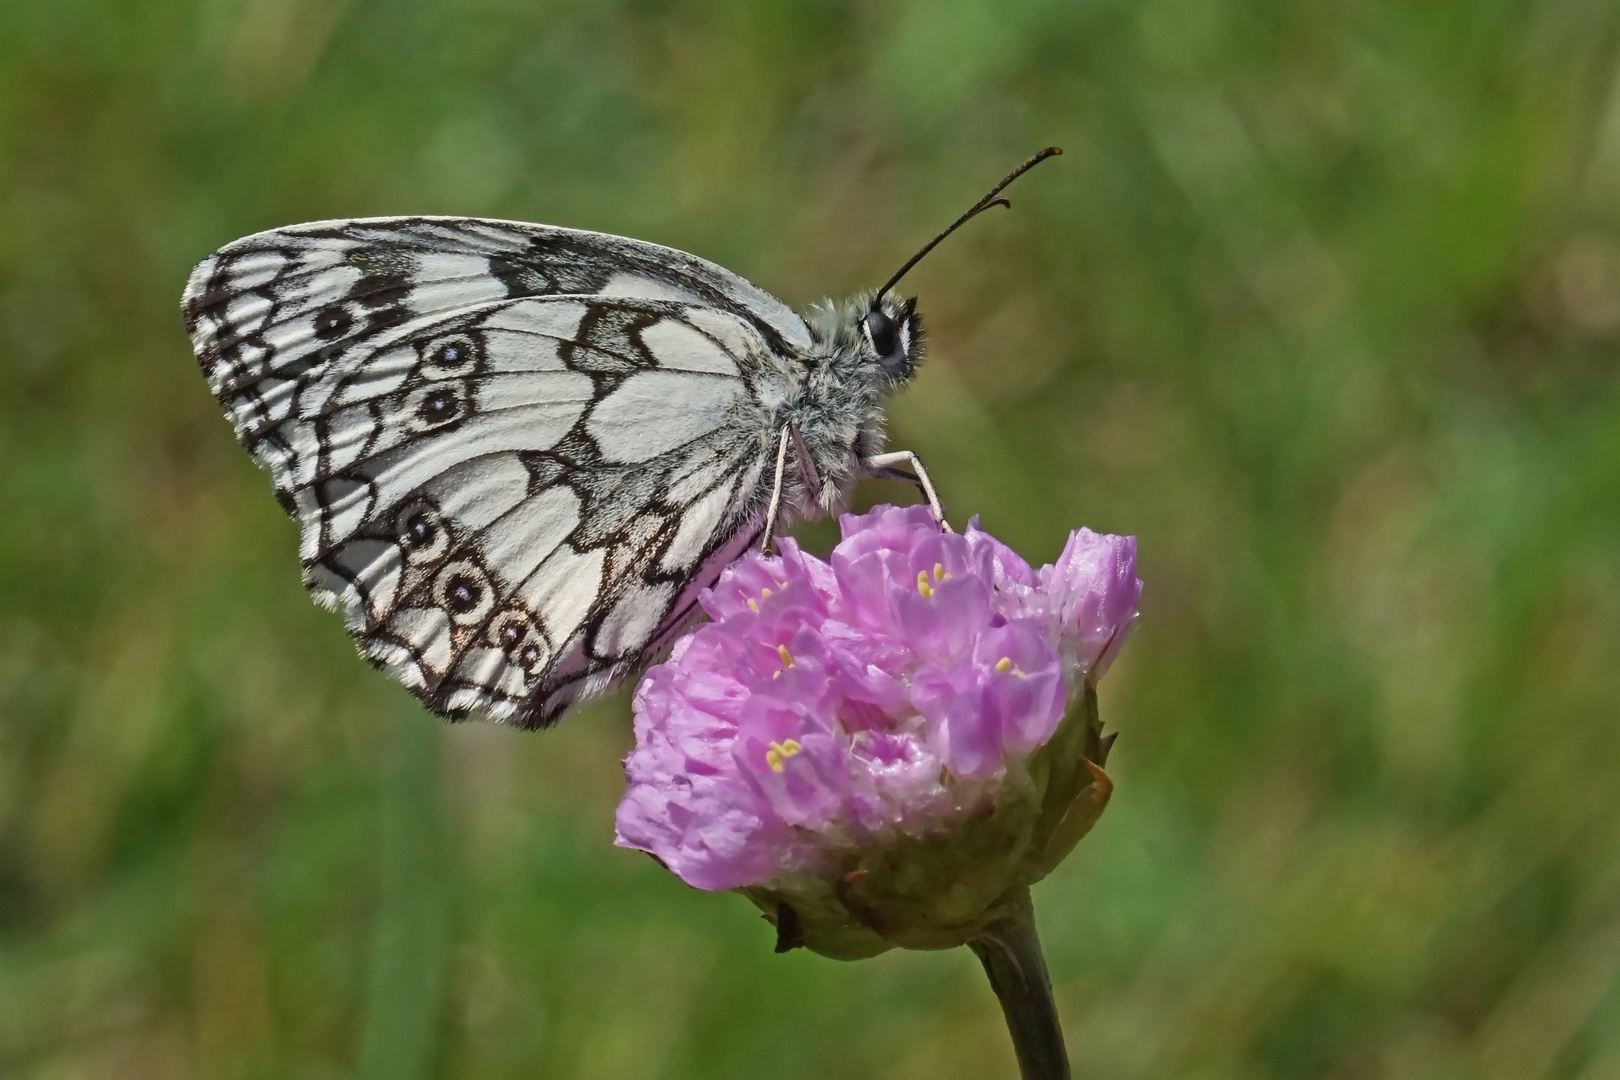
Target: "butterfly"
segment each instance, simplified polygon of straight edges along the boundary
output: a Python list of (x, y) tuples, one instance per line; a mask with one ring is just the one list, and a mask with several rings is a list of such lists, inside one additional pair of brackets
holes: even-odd
[(535, 729), (636, 674), (698, 616), (698, 593), (754, 543), (768, 544), (779, 523), (838, 511), (861, 475), (916, 482), (944, 526), (937, 494), (914, 453), (883, 453), (884, 404), (921, 362), (926, 336), (913, 299), (896, 300), (889, 291), (938, 242), (984, 208), (1008, 203), (998, 193), (1057, 148), (1033, 156), (915, 256), (876, 293), (814, 306), (803, 316), (739, 276), (694, 255), (633, 239), (560, 227), (464, 217), (398, 217), (320, 221), (261, 232), (227, 244), (195, 266), (181, 308), (202, 372), (244, 447), (270, 473), (278, 502), (300, 525), (303, 580), (316, 602), (341, 613), (363, 656), (404, 683), (429, 709), (453, 719), (475, 713)]

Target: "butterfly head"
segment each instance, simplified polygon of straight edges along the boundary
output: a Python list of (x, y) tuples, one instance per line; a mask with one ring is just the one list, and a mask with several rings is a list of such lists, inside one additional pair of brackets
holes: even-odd
[(855, 328), (871, 361), (897, 386), (910, 380), (922, 358), (924, 343), (924, 333), (920, 317), (916, 312), (915, 297), (900, 301), (890, 297), (884, 297), (874, 302), (856, 307), (854, 315), (856, 322)]

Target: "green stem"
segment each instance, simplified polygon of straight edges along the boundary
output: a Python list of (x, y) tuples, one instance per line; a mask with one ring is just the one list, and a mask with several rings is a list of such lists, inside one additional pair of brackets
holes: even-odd
[(1048, 975), (1035, 926), (1032, 905), (1027, 888), (1019, 890), (1005, 914), (967, 944), (979, 958), (1000, 1001), (1012, 1040), (1023, 1080), (1070, 1080), (1070, 1069)]

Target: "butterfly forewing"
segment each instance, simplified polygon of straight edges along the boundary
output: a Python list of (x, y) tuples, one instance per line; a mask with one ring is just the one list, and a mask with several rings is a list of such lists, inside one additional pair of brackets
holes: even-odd
[(689, 618), (699, 589), (758, 534), (760, 490), (772, 447), (771, 366), (808, 334), (796, 314), (747, 282), (694, 256), (622, 238), (507, 222), (417, 218), (318, 223), (260, 234), (231, 244), (200, 264), (187, 287), (184, 310), (200, 364), (242, 442), (271, 472), (280, 501), (300, 523), (305, 581), (318, 601), (340, 610), (365, 655), (393, 672), (434, 710), (454, 715), (474, 709), (536, 727), (638, 669)]

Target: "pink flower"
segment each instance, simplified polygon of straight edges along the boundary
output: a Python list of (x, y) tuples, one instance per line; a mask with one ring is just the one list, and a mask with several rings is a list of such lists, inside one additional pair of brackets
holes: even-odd
[(617, 844), (650, 852), (686, 882), (701, 889), (765, 888), (793, 878), (838, 873), (856, 853), (938, 833), (968, 817), (990, 813), (1007, 800), (1010, 786), (1027, 796), (1030, 756), (1049, 742), (1070, 707), (1116, 656), (1134, 620), (1141, 584), (1134, 574), (1135, 539), (1075, 531), (1056, 564), (1037, 571), (972, 521), (964, 535), (942, 532), (926, 508), (882, 508), (841, 519), (843, 538), (824, 563), (783, 539), (780, 557), (745, 556), (700, 598), (712, 620), (678, 642), (669, 660), (649, 670), (634, 695), (636, 745), (624, 763), (629, 787), (617, 813)]
[(1053, 606), (1052, 613), (1059, 625), (1066, 655), (1072, 656), (1093, 679), (1100, 677), (1120, 651), (1129, 632), (1142, 587), (1135, 574), (1136, 538), (1099, 534), (1083, 528), (1072, 533), (1056, 564), (1039, 571), (1041, 587)]

